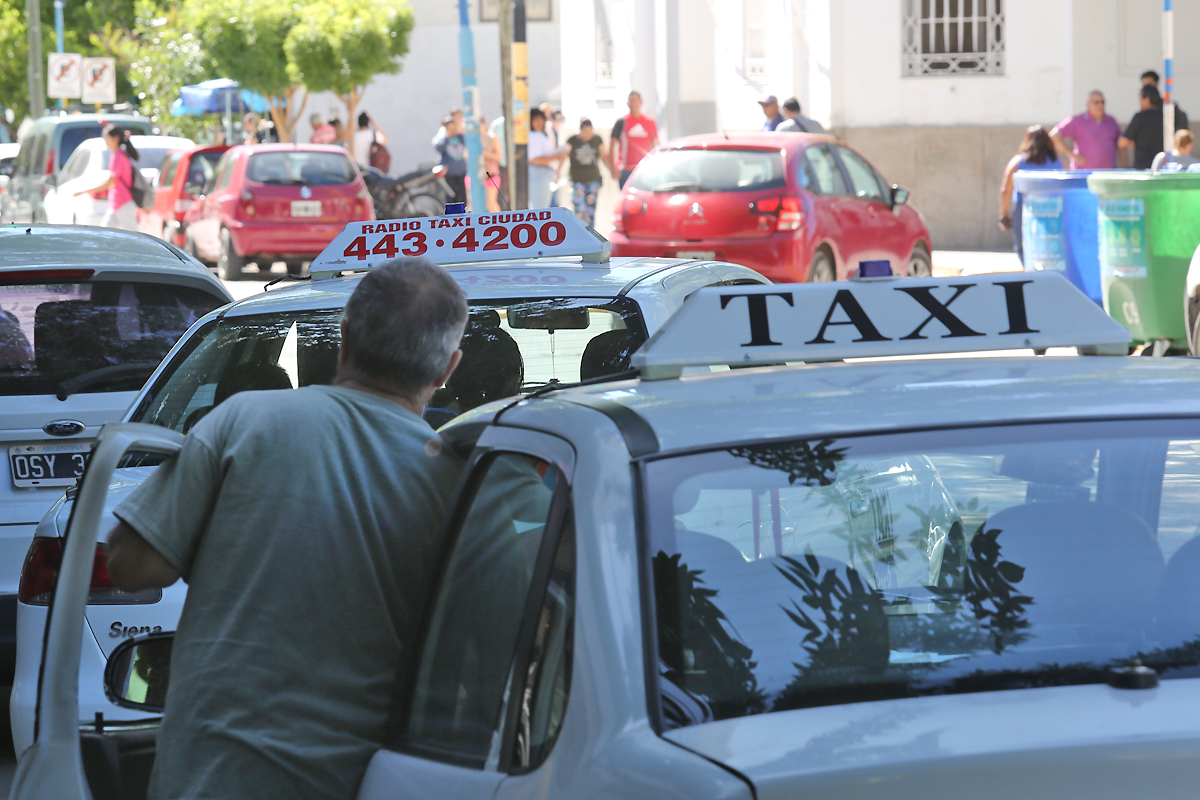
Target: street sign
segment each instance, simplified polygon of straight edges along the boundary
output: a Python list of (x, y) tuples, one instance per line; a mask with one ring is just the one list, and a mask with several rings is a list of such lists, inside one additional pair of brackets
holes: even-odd
[(115, 59), (93, 57), (82, 59), (82, 103), (87, 104), (116, 103), (116, 68)]
[(83, 56), (77, 53), (51, 53), (48, 57), (47, 81), (48, 85), (47, 93), (48, 97), (58, 99), (77, 99), (81, 97)]

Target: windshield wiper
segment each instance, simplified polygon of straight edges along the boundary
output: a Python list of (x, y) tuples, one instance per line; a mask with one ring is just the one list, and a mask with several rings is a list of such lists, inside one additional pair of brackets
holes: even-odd
[(703, 187), (699, 183), (693, 182), (674, 182), (661, 185), (652, 190), (656, 193), (672, 192), (689, 190), (692, 191), (702, 191)]
[(139, 377), (148, 378), (158, 366), (158, 362), (140, 362), (106, 367), (87, 372), (64, 381), (58, 385), (56, 395), (58, 400), (64, 401), (71, 395), (82, 391), (90, 387), (110, 382)]

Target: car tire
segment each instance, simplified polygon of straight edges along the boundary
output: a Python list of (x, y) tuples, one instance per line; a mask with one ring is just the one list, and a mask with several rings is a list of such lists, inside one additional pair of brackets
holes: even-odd
[(220, 245), (218, 267), (219, 277), (223, 280), (241, 280), (244, 276), (245, 259), (237, 253), (232, 243), (231, 235), (227, 229), (222, 228), (220, 235)]
[(819, 282), (831, 282), (836, 280), (836, 270), (832, 258), (826, 250), (818, 250), (814, 255), (808, 271), (808, 281), (816, 283)]
[(932, 266), (931, 259), (928, 252), (922, 247), (919, 246), (914, 248), (909, 258), (906, 274), (907, 277), (918, 277), (923, 278), (932, 276)]

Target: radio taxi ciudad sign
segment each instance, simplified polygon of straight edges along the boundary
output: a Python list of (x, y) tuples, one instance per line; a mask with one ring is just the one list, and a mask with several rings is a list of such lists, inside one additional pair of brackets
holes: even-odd
[(611, 244), (566, 208), (556, 208), (349, 223), (310, 265), (309, 270), (316, 279), (345, 271), (368, 269), (399, 257), (426, 257), (439, 264), (496, 261), (546, 257), (581, 257), (586, 262), (608, 261)]

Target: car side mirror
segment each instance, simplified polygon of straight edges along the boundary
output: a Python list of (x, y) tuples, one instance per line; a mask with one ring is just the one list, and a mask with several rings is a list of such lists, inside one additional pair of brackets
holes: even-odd
[(104, 681), (105, 693), (114, 704), (126, 708), (158, 713), (163, 712), (170, 675), (170, 665), (174, 636), (174, 631), (138, 635), (124, 641), (114, 649), (105, 668)]
[(893, 184), (891, 188), (891, 199), (893, 207), (897, 207), (906, 204), (910, 196), (910, 191), (901, 186)]

